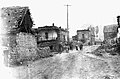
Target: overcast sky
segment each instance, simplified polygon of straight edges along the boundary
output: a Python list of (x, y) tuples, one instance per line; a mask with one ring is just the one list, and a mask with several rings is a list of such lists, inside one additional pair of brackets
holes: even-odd
[(99, 35), (103, 35), (102, 32), (102, 28), (104, 25), (117, 24), (116, 17), (116, 16), (120, 15), (120, 1), (118, 0), (1, 0), (0, 3), (0, 7), (13, 6), (29, 6), (31, 14), (34, 21), (35, 27), (41, 27), (45, 25), (52, 25), (52, 23), (55, 23), (56, 26), (61, 26), (62, 28), (66, 28), (67, 26), (67, 16), (66, 11), (67, 7), (63, 5), (70, 4), (71, 6), (69, 8), (69, 20), (70, 36), (72, 36), (76, 34), (76, 30), (77, 30), (81, 29), (86, 28), (87, 25), (99, 26), (100, 30)]

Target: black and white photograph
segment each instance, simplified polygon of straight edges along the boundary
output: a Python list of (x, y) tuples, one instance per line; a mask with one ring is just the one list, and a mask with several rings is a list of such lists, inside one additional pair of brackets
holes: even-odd
[(0, 0), (0, 52), (1, 50), (0, 57), (0, 79), (120, 79), (120, 0)]

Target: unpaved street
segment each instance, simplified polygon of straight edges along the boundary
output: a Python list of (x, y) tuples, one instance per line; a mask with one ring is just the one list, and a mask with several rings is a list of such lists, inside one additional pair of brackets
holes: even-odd
[(84, 52), (94, 51), (98, 46), (89, 46), (87, 47), (83, 47), (85, 48), (81, 51), (78, 51), (74, 50), (67, 53), (58, 54), (53, 57), (47, 58), (33, 62), (32, 62), (26, 66), (21, 66), (12, 68), (12, 73), (13, 71), (14, 75), (12, 75), (18, 79), (120, 79), (120, 72), (119, 74), (120, 69), (119, 64), (120, 66), (120, 61), (115, 61), (119, 59), (110, 59), (110, 62), (109, 62), (105, 59), (102, 60), (100, 59), (95, 58), (93, 55), (89, 55)]

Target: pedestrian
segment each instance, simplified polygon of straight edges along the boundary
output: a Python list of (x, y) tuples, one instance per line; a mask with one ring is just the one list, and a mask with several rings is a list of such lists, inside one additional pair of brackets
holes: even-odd
[(78, 46), (76, 44), (76, 50), (78, 50)]
[(80, 50), (84, 49), (83, 48), (83, 45), (81, 43), (79, 46)]
[(73, 50), (73, 47), (72, 42), (68, 45), (70, 46), (70, 50)]
[(59, 51), (57, 51), (61, 54), (63, 51), (63, 47), (60, 43), (59, 46)]

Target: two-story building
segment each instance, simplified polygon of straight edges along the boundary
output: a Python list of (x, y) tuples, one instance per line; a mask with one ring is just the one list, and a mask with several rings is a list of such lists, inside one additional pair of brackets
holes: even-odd
[(88, 45), (89, 43), (90, 45), (90, 30), (89, 29), (85, 29), (83, 30), (77, 30), (77, 41), (79, 41), (83, 42), (83, 43)]
[(53, 25), (51, 26), (38, 27), (37, 32), (37, 38), (38, 46), (41, 47), (46, 47), (46, 46), (50, 47), (51, 51), (62, 51), (63, 50), (62, 45), (63, 47), (65, 43), (66, 45), (67, 39), (67, 35), (68, 31), (60, 27), (55, 26), (53, 22)]
[(82, 30), (77, 30), (77, 41), (80, 41), (84, 43), (84, 45), (91, 45), (95, 44), (95, 37), (94, 30), (90, 28)]

